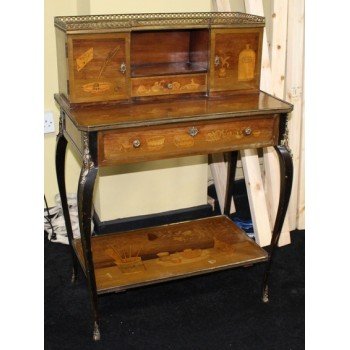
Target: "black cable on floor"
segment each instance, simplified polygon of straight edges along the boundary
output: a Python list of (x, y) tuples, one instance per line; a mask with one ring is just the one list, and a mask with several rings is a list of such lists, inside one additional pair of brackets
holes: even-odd
[(52, 231), (52, 232), (51, 236), (50, 241), (52, 240), (56, 240), (57, 238), (56, 234), (53, 227), (51, 219), (49, 210), (45, 194), (44, 197), (44, 199), (47, 212), (47, 216), (45, 216), (45, 218), (49, 223), (51, 227)]

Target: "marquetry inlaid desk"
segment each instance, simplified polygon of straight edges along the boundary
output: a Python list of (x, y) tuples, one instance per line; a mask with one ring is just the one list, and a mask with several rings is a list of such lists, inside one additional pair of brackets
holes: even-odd
[[(187, 13), (183, 14), (158, 14), (55, 17), (59, 81), (59, 93), (54, 96), (60, 108), (60, 126), (57, 138), (56, 163), (57, 178), (73, 261), (73, 282), (80, 262), (86, 275), (91, 298), (93, 314), (93, 336), (96, 341), (100, 336), (97, 302), (99, 294), (122, 291), (139, 286), (260, 262), (267, 262), (267, 269), (263, 279), (262, 300), (268, 302), (268, 279), (272, 256), (279, 239), (290, 195), (292, 180), (292, 160), (285, 143), (287, 113), (292, 110), (292, 105), (261, 91), (259, 87), (264, 18), (240, 13)], [(91, 234), (92, 195), (96, 176), (100, 167), (200, 154), (210, 154), (224, 151), (228, 159), (228, 177), (225, 209), (222, 215), (167, 225), (99, 236)], [(270, 247), (264, 251), (228, 218), (232, 194), (238, 150), (274, 146), (280, 160), (280, 199)], [(67, 203), (64, 174), (67, 141), (71, 144), (81, 159), (82, 166), (78, 187), (78, 203), (81, 238), (73, 238)]]

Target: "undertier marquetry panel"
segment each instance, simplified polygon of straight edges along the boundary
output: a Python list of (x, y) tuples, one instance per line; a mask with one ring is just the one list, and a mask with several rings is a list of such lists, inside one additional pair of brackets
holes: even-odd
[(191, 124), (181, 124), (175, 127), (163, 126), (148, 128), (136, 128), (129, 130), (120, 130), (100, 132), (98, 139), (99, 148), (98, 152), (99, 156), (99, 165), (104, 166), (116, 164), (137, 162), (189, 155), (213, 153), (248, 148), (257, 148), (269, 146), (276, 144), (278, 140), (278, 118), (271, 116), (267, 116), (263, 118), (247, 118), (216, 122), (199, 122)]
[[(155, 283), (193, 275), (206, 273), (221, 269), (244, 265), (266, 260), (268, 254), (253, 241), (227, 217), (223, 216), (214, 217), (179, 223), (109, 235), (92, 237), (92, 251), (93, 255), (97, 288), (99, 293), (122, 290), (147, 284)], [(76, 239), (74, 243), (79, 259), (84, 267), (83, 261), (81, 241)]]

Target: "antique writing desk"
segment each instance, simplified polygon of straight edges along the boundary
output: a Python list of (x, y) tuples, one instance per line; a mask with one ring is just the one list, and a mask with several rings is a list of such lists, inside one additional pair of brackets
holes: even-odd
[[(292, 160), (285, 144), (287, 113), (293, 109), (291, 105), (259, 90), (262, 42), (264, 18), (241, 13), (179, 13), (175, 14), (150, 14), (55, 17), (58, 63), (59, 93), (54, 96), (60, 108), (60, 126), (57, 138), (56, 163), (57, 176), (63, 211), (73, 258), (73, 281), (75, 280), (79, 261), (86, 275), (91, 298), (94, 322), (93, 337), (97, 341), (100, 337), (97, 294), (120, 291), (148, 284), (260, 262), (267, 261), (267, 269), (263, 280), (262, 299), (268, 301), (268, 278), (273, 251), (277, 244), (286, 212), (292, 184)], [(223, 215), (127, 232), (91, 237), (91, 220), (93, 187), (99, 167), (200, 154), (209, 154), (224, 151), (229, 161), (226, 203)], [(246, 236), (228, 217), (236, 166), (238, 150), (274, 146), (279, 157), (281, 176), (279, 205), (269, 253)], [(80, 157), (82, 165), (78, 188), (78, 202), (81, 238), (74, 240), (68, 210), (64, 176), (66, 143), (71, 143)]]

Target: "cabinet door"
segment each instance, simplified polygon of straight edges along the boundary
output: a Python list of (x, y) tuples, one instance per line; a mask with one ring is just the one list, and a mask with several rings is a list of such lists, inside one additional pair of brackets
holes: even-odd
[(69, 35), (68, 40), (69, 87), (69, 97), (71, 102), (75, 103), (117, 100), (129, 98), (130, 70), (129, 56), (130, 38), (130, 33), (109, 33), (105, 34), (95, 34)]
[(211, 34), (211, 53), (210, 76), (210, 91), (239, 90), (258, 90), (260, 82), (261, 57), (263, 28), (243, 28), (239, 29), (212, 29)]

